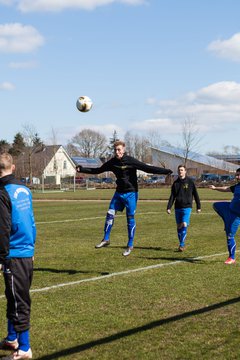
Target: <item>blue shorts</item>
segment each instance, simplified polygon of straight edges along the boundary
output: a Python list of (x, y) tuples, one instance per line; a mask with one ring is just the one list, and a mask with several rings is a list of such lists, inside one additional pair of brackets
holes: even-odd
[(186, 222), (188, 226), (190, 223), (190, 218), (192, 210), (192, 208), (183, 208), (179, 209), (175, 209), (175, 215), (176, 223), (179, 224), (185, 222)]
[(116, 211), (120, 211), (122, 212), (126, 207), (126, 214), (132, 216), (135, 214), (137, 203), (138, 197), (138, 193), (136, 192), (121, 193), (115, 192), (115, 193), (110, 203), (109, 208), (109, 209), (113, 209)]
[(233, 237), (235, 236), (237, 231), (240, 224), (240, 217), (235, 213), (231, 211), (230, 206), (230, 202), (217, 202), (213, 204), (214, 211), (215, 210), (223, 220), (225, 225), (225, 230), (227, 235), (232, 235)]

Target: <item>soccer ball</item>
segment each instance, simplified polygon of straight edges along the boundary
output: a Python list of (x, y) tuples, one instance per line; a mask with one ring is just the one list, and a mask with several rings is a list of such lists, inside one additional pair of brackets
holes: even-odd
[(91, 110), (93, 103), (91, 99), (87, 96), (80, 96), (77, 100), (76, 105), (77, 109), (81, 112), (89, 112), (87, 111)]

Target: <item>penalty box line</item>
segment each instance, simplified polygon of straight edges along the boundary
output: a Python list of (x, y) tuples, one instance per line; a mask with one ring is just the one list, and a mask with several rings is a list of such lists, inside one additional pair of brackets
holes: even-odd
[[(227, 254), (229, 253), (225, 252), (223, 253), (219, 253), (215, 254), (196, 257), (174, 261), (167, 263), (162, 263), (148, 266), (125, 271), (117, 272), (101, 276), (91, 278), (83, 279), (76, 281), (69, 282), (65, 283), (62, 283), (46, 287), (35, 289), (30, 290), (31, 293), (47, 292), (52, 290), (61, 288), (69, 286), (79, 285), (79, 284), (98, 281), (108, 279), (114, 277), (125, 275), (127, 275), (138, 272), (161, 268), (174, 265), (178, 265), (182, 263), (186, 263), (186, 261), (196, 261), (201, 260), (222, 256)], [(1, 294), (0, 299), (5, 298), (5, 296)], [(239, 249), (238, 251), (235, 252), (239, 252)]]

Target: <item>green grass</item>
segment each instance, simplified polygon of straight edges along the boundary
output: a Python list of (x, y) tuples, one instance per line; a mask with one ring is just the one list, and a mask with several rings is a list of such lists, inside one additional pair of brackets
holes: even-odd
[[(54, 200), (61, 200), (65, 199), (72, 200), (110, 200), (113, 194), (114, 189), (100, 189), (88, 190), (82, 189), (84, 190), (78, 190), (75, 192), (71, 191), (55, 192), (43, 192), (45, 193), (37, 192), (33, 193), (33, 198), (36, 200), (47, 200), (45, 199)], [(139, 200), (168, 200), (170, 193), (170, 188), (163, 186), (158, 188), (145, 188), (139, 190)], [(200, 198), (206, 200), (210, 200), (214, 199), (216, 200), (229, 199), (233, 198), (231, 193), (225, 193), (211, 190), (207, 188), (199, 188), (198, 190)]]
[[(107, 203), (95, 201), (38, 201), (34, 203), (38, 234), (36, 249), (34, 278), (32, 290), (75, 282), (75, 284), (32, 293), (32, 317), (31, 340), (34, 358), (42, 360), (63, 359), (137, 360), (168, 359), (240, 359), (239, 343), (240, 335), (239, 315), (240, 309), (239, 283), (240, 277), (239, 260), (235, 266), (227, 266), (223, 263), (227, 256), (225, 236), (221, 219), (213, 212), (211, 202), (204, 202), (201, 215), (193, 212), (187, 242), (187, 250), (183, 253), (176, 252), (177, 241), (174, 214), (168, 216), (165, 211), (166, 202), (139, 202), (136, 216), (137, 226), (135, 249), (128, 258), (124, 258), (121, 254), (126, 244), (127, 234), (125, 214), (117, 216), (113, 229), (110, 248), (95, 250), (94, 245), (101, 240)], [(5, 304), (3, 280), (0, 284), (0, 333), (5, 336)], [(216, 197), (217, 192), (206, 190), (206, 197), (202, 192), (201, 197), (207, 200), (209, 192)], [(146, 198), (154, 195), (141, 190), (140, 194)], [(97, 199), (106, 197), (97, 192), (95, 194)], [(162, 263), (162, 267), (148, 268)], [(153, 198), (159, 198), (156, 191)], [(115, 276), (107, 276), (115, 272)], [(129, 272), (135, 269), (141, 271)], [(130, 273), (117, 274), (126, 271)], [(160, 196), (167, 196), (167, 192)], [(113, 191), (106, 196), (112, 195)]]

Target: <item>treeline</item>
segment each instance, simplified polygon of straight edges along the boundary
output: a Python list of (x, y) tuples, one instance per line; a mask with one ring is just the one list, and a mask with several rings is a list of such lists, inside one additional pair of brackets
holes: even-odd
[[(63, 145), (66, 149), (70, 157), (77, 156), (91, 158), (99, 158), (105, 160), (109, 158), (113, 155), (114, 142), (120, 139), (116, 130), (109, 139), (101, 132), (89, 129), (84, 129), (78, 133), (66, 144), (57, 144), (59, 145)], [(128, 154), (142, 161), (147, 162), (151, 162), (150, 147), (158, 147), (164, 145), (170, 146), (169, 143), (161, 139), (159, 133), (155, 132), (149, 132), (145, 135), (141, 135), (128, 131), (121, 140), (124, 140), (126, 144), (126, 149)], [(21, 154), (27, 151), (33, 151), (31, 152), (41, 151), (44, 147), (44, 141), (39, 136), (37, 132), (34, 132), (30, 127), (22, 132), (17, 132), (11, 144), (5, 140), (0, 140), (0, 152), (6, 151), (13, 155), (16, 159)]]

